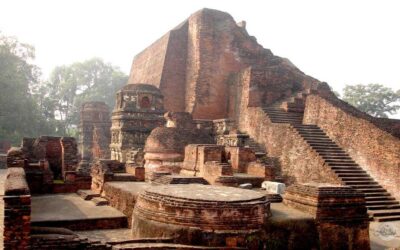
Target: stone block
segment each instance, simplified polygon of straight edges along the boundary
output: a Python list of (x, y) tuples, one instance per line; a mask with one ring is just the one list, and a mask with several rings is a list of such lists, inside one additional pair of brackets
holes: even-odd
[(268, 181), (264, 181), (262, 184), (262, 188), (264, 188), (267, 192), (272, 193), (279, 194), (283, 194), (285, 191), (286, 187), (287, 186), (283, 183)]
[(246, 189), (252, 189), (253, 185), (250, 183), (243, 183), (245, 184), (241, 184), (240, 183), (239, 188)]

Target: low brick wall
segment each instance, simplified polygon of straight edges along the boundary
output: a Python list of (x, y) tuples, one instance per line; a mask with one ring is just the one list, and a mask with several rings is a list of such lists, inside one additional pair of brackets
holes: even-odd
[(26, 181), (25, 172), (23, 168), (8, 168), (5, 184), (4, 203), (4, 249), (30, 249), (30, 225), (31, 203), (31, 197), (27, 182)]
[[(309, 124), (315, 124), (322, 128), (338, 145), (345, 149), (356, 162), (395, 197), (400, 200), (400, 140), (396, 135), (395, 130), (390, 130), (393, 126), (386, 128), (387, 122), (384, 120), (374, 118), (351, 107), (345, 102), (328, 97), (324, 97), (317, 95), (311, 95), (307, 97), (306, 106), (304, 117), (304, 123)], [(377, 123), (382, 120), (382, 124)]]

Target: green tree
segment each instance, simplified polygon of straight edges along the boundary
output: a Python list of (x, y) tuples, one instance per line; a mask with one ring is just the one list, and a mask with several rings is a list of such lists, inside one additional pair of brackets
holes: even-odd
[(357, 85), (347, 85), (343, 90), (343, 100), (363, 111), (373, 116), (386, 118), (389, 116), (386, 114), (395, 114), (400, 108), (399, 102), (400, 100), (400, 90), (396, 92), (391, 89), (380, 84), (373, 84), (363, 85), (359, 84)]
[(127, 76), (116, 67), (98, 58), (94, 58), (83, 62), (78, 62), (71, 65), (56, 67), (52, 72), (47, 82), (43, 83), (41, 87), (44, 91), (42, 103), (46, 115), (54, 118), (58, 121), (57, 128), (60, 133), (67, 134), (73, 134), (76, 127), (79, 121), (79, 110), (83, 102), (90, 101), (103, 101), (113, 109), (114, 104), (115, 94), (127, 81)]
[(0, 33), (0, 126), (0, 139), (9, 140), (14, 144), (18, 144), (23, 136), (37, 136), (41, 134), (52, 133), (53, 129), (42, 114), (39, 106), (38, 106), (33, 92), (39, 85), (39, 81), (40, 71), (38, 67), (31, 63), (35, 55), (35, 51), (33, 47), (27, 44), (21, 43), (15, 38), (6, 36)]

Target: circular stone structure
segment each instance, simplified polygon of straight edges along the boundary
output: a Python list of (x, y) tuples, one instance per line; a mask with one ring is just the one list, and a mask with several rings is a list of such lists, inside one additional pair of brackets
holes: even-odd
[(166, 185), (154, 186), (147, 189), (139, 196), (134, 209), (132, 220), (132, 228), (133, 236), (137, 238), (146, 238), (157, 237), (174, 238), (176, 242), (184, 244), (201, 244), (211, 246), (220, 246), (231, 245), (233, 241), (240, 245), (244, 246), (247, 238), (252, 235), (254, 240), (254, 234), (257, 234), (264, 224), (266, 217), (269, 213), (269, 203), (263, 194), (253, 191), (230, 187), (216, 186), (196, 184), (190, 184), (186, 185)]

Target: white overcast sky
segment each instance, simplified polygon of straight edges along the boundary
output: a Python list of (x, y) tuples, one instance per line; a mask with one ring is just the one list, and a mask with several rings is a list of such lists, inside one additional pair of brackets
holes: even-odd
[(39, 0), (33, 1), (9, 0), (0, 0), (0, 30), (3, 34), (16, 36), (20, 41), (34, 45), (36, 49), (36, 64), (41, 67), (45, 77), (56, 66), (88, 59), (95, 56), (120, 67), (124, 72), (128, 73), (134, 56), (161, 36), (181, 22), (194, 12), (204, 7), (216, 9), (230, 13), (237, 22), (243, 20), (247, 21), (247, 29), (250, 34), (256, 37), (259, 43), (277, 55), (288, 58), (304, 72), (322, 81), (326, 81), (336, 90), (341, 90), (345, 84), (357, 84), (380, 83), (396, 90), (400, 88), (400, 0), (358, 1), (328, 1), (318, 0), (314, 1), (250, 0), (174, 0), (109, 1), (73, 0)]

